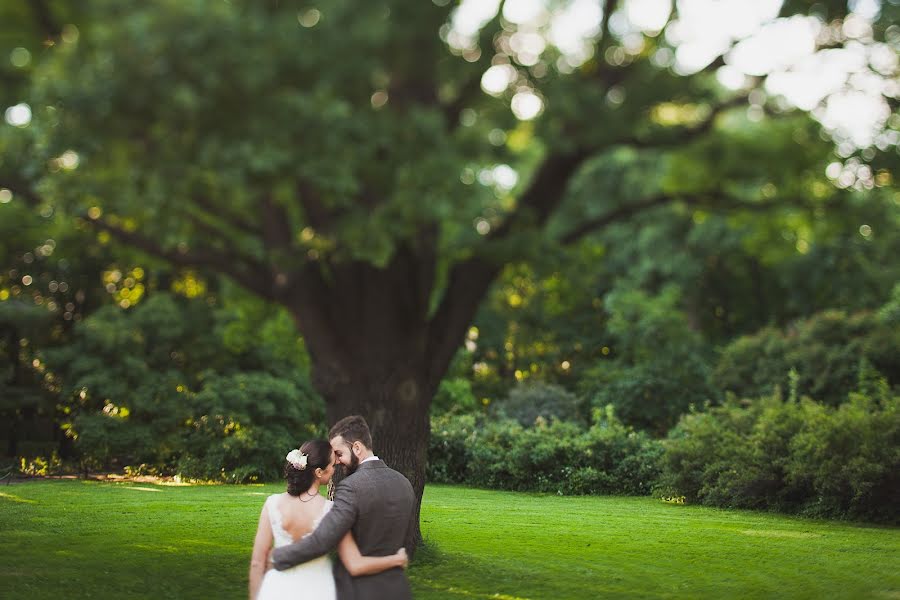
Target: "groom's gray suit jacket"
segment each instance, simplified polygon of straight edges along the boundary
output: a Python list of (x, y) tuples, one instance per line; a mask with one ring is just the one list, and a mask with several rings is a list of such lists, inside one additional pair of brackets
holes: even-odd
[[(273, 549), (273, 563), (276, 569), (282, 570), (309, 561), (334, 549), (347, 531), (352, 531), (361, 554), (365, 556), (385, 556), (393, 554), (404, 544), (415, 505), (415, 497), (412, 486), (405, 476), (389, 468), (380, 459), (359, 464), (356, 472), (342, 480), (335, 488), (333, 507), (312, 534), (290, 545)], [(351, 577), (339, 559), (333, 564), (338, 600), (364, 600), (411, 599), (411, 591), (404, 570), (400, 568), (391, 569), (374, 575)]]

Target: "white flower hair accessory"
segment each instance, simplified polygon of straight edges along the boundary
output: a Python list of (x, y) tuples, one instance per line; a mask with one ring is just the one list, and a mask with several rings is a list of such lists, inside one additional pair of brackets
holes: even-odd
[(307, 467), (308, 455), (303, 453), (298, 449), (294, 449), (287, 454), (286, 459), (293, 467), (299, 470), (303, 470)]

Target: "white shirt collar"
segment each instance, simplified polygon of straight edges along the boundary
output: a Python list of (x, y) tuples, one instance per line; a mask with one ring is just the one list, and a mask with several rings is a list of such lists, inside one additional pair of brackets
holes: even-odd
[(373, 455), (361, 461), (360, 460), (360, 464), (371, 461), (380, 460), (377, 456)]

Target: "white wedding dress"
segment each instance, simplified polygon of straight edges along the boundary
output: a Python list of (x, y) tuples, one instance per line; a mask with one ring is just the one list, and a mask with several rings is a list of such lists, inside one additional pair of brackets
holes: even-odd
[[(256, 600), (278, 600), (297, 599), (336, 600), (335, 584), (332, 569), (332, 562), (328, 554), (283, 571), (272, 569), (266, 572)], [(268, 497), (265, 504), (271, 524), (275, 547), (288, 545), (295, 542), (282, 526), (282, 516), (277, 506), (278, 500), (284, 494), (275, 494)], [(327, 500), (321, 514), (314, 522), (313, 529), (315, 529), (334, 504)]]

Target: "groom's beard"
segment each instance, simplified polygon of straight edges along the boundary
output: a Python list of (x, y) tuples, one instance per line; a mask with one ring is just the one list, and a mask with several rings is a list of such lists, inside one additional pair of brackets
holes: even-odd
[(351, 453), (350, 465), (342, 465), (344, 474), (346, 476), (352, 475), (357, 469), (359, 465), (359, 460), (356, 455)]

